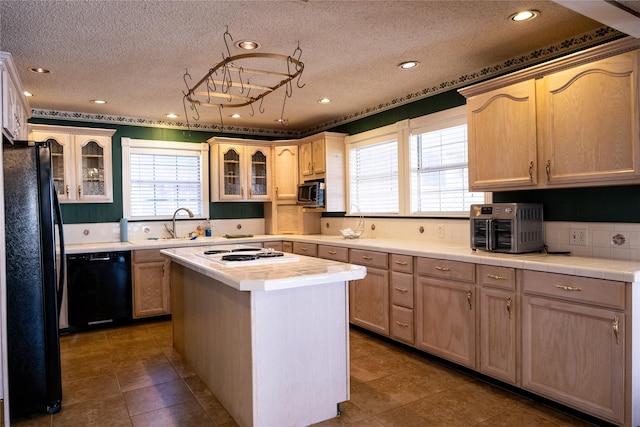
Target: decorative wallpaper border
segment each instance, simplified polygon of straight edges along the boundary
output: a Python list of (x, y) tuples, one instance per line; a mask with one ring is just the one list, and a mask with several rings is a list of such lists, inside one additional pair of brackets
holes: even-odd
[(281, 129), (268, 129), (210, 124), (195, 123), (188, 126), (186, 122), (170, 122), (162, 120), (150, 120), (139, 118), (37, 109), (32, 109), (32, 116), (40, 118), (83, 121), (139, 126), (157, 127), (198, 131), (267, 136), (275, 138), (298, 138), (317, 133), (425, 98), (447, 91), (452, 90), (543, 62), (623, 37), (626, 35), (610, 27), (605, 26), (588, 33), (565, 40), (559, 43), (535, 50), (528, 53), (459, 77), (450, 81), (443, 82), (438, 85), (420, 90), (375, 106), (371, 106), (363, 110), (316, 125), (308, 129), (300, 131)]

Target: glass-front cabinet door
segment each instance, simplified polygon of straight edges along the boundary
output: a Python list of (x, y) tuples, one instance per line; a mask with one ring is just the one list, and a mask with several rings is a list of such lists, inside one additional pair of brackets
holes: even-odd
[(251, 177), (250, 175), (251, 185), (249, 198), (254, 199), (268, 199), (269, 195), (268, 188), (268, 172), (267, 151), (264, 149), (254, 149), (251, 151), (250, 162)]
[(223, 163), (222, 172), (223, 172), (221, 194), (225, 198), (229, 198), (233, 199), (237, 198), (244, 199), (244, 191), (241, 174), (242, 170), (241, 166), (242, 152), (238, 147), (231, 147), (223, 151), (222, 162)]
[(48, 141), (51, 149), (51, 158), (52, 174), (55, 188), (61, 203), (101, 203), (113, 201), (112, 186), (111, 137), (115, 131), (106, 129), (95, 129), (45, 125), (30, 125), (30, 139), (37, 141)]

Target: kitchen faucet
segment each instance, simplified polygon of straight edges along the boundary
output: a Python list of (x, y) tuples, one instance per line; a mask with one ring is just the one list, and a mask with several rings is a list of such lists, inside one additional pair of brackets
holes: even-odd
[(164, 225), (166, 230), (170, 233), (172, 238), (177, 238), (176, 231), (176, 216), (179, 211), (183, 210), (187, 212), (191, 218), (195, 216), (194, 215), (193, 213), (190, 209), (186, 208), (178, 208), (174, 213), (172, 219), (172, 229), (169, 229), (167, 225), (165, 223)]

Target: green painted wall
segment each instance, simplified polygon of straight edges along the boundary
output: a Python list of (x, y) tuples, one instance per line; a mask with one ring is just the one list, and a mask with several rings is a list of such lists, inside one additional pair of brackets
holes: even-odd
[[(494, 192), (494, 202), (535, 202), (544, 204), (545, 219), (553, 221), (623, 222), (640, 223), (640, 186), (630, 186), (581, 188), (571, 189)], [(121, 137), (143, 139), (192, 142), (196, 143), (203, 142), (214, 136), (244, 137), (242, 135), (218, 134), (207, 132), (132, 126), (33, 118), (30, 123), (107, 128), (116, 128), (113, 145), (114, 202), (110, 204), (63, 204), (63, 219), (67, 223), (116, 222), (122, 217)], [(328, 130), (350, 134), (354, 134), (465, 104), (465, 99), (454, 90), (393, 108)], [(210, 219), (264, 218), (263, 203), (210, 203)], [(269, 139), (257, 137), (251, 136), (252, 139)]]

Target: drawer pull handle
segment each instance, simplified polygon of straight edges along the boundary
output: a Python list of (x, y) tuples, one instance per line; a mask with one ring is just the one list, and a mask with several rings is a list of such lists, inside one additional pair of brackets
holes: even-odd
[(306, 251), (308, 250), (308, 247), (301, 247), (301, 250)]
[(511, 319), (511, 311), (512, 299), (510, 298), (508, 298), (506, 303), (506, 307), (509, 317), (510, 321)]
[(363, 254), (362, 258), (365, 260), (373, 260), (373, 257), (371, 256), (364, 256)]
[(395, 321), (396, 324), (402, 327), (409, 327), (409, 325), (405, 323), (402, 323), (398, 321)]
[(531, 161), (528, 169), (528, 173), (530, 178), (530, 181), (533, 181), (533, 169), (534, 165), (533, 161)]
[(504, 276), (497, 275), (491, 274), (487, 274), (487, 277), (491, 279), (500, 280), (507, 280), (508, 278)]
[(408, 289), (404, 288), (395, 287), (395, 291), (396, 289), (397, 291), (405, 293), (408, 292)]
[(404, 261), (394, 261), (395, 264), (404, 266), (408, 265), (408, 263)]
[(470, 291), (468, 291), (467, 295), (467, 299), (469, 306), (469, 310), (473, 309), (472, 308), (472, 300), (471, 302), (472, 296), (472, 292)]
[(440, 271), (447, 272), (451, 270), (449, 268), (445, 266), (446, 267), (439, 266), (435, 266), (435, 269)]
[(615, 336), (616, 340), (616, 344), (619, 345), (619, 320), (618, 316), (615, 316), (613, 322), (613, 332)]
[(573, 287), (564, 285), (555, 285), (556, 288), (561, 289), (567, 291), (582, 291), (582, 289), (577, 287)]
[(336, 255), (337, 253), (338, 252), (334, 251), (331, 250), (327, 252), (331, 255)]

